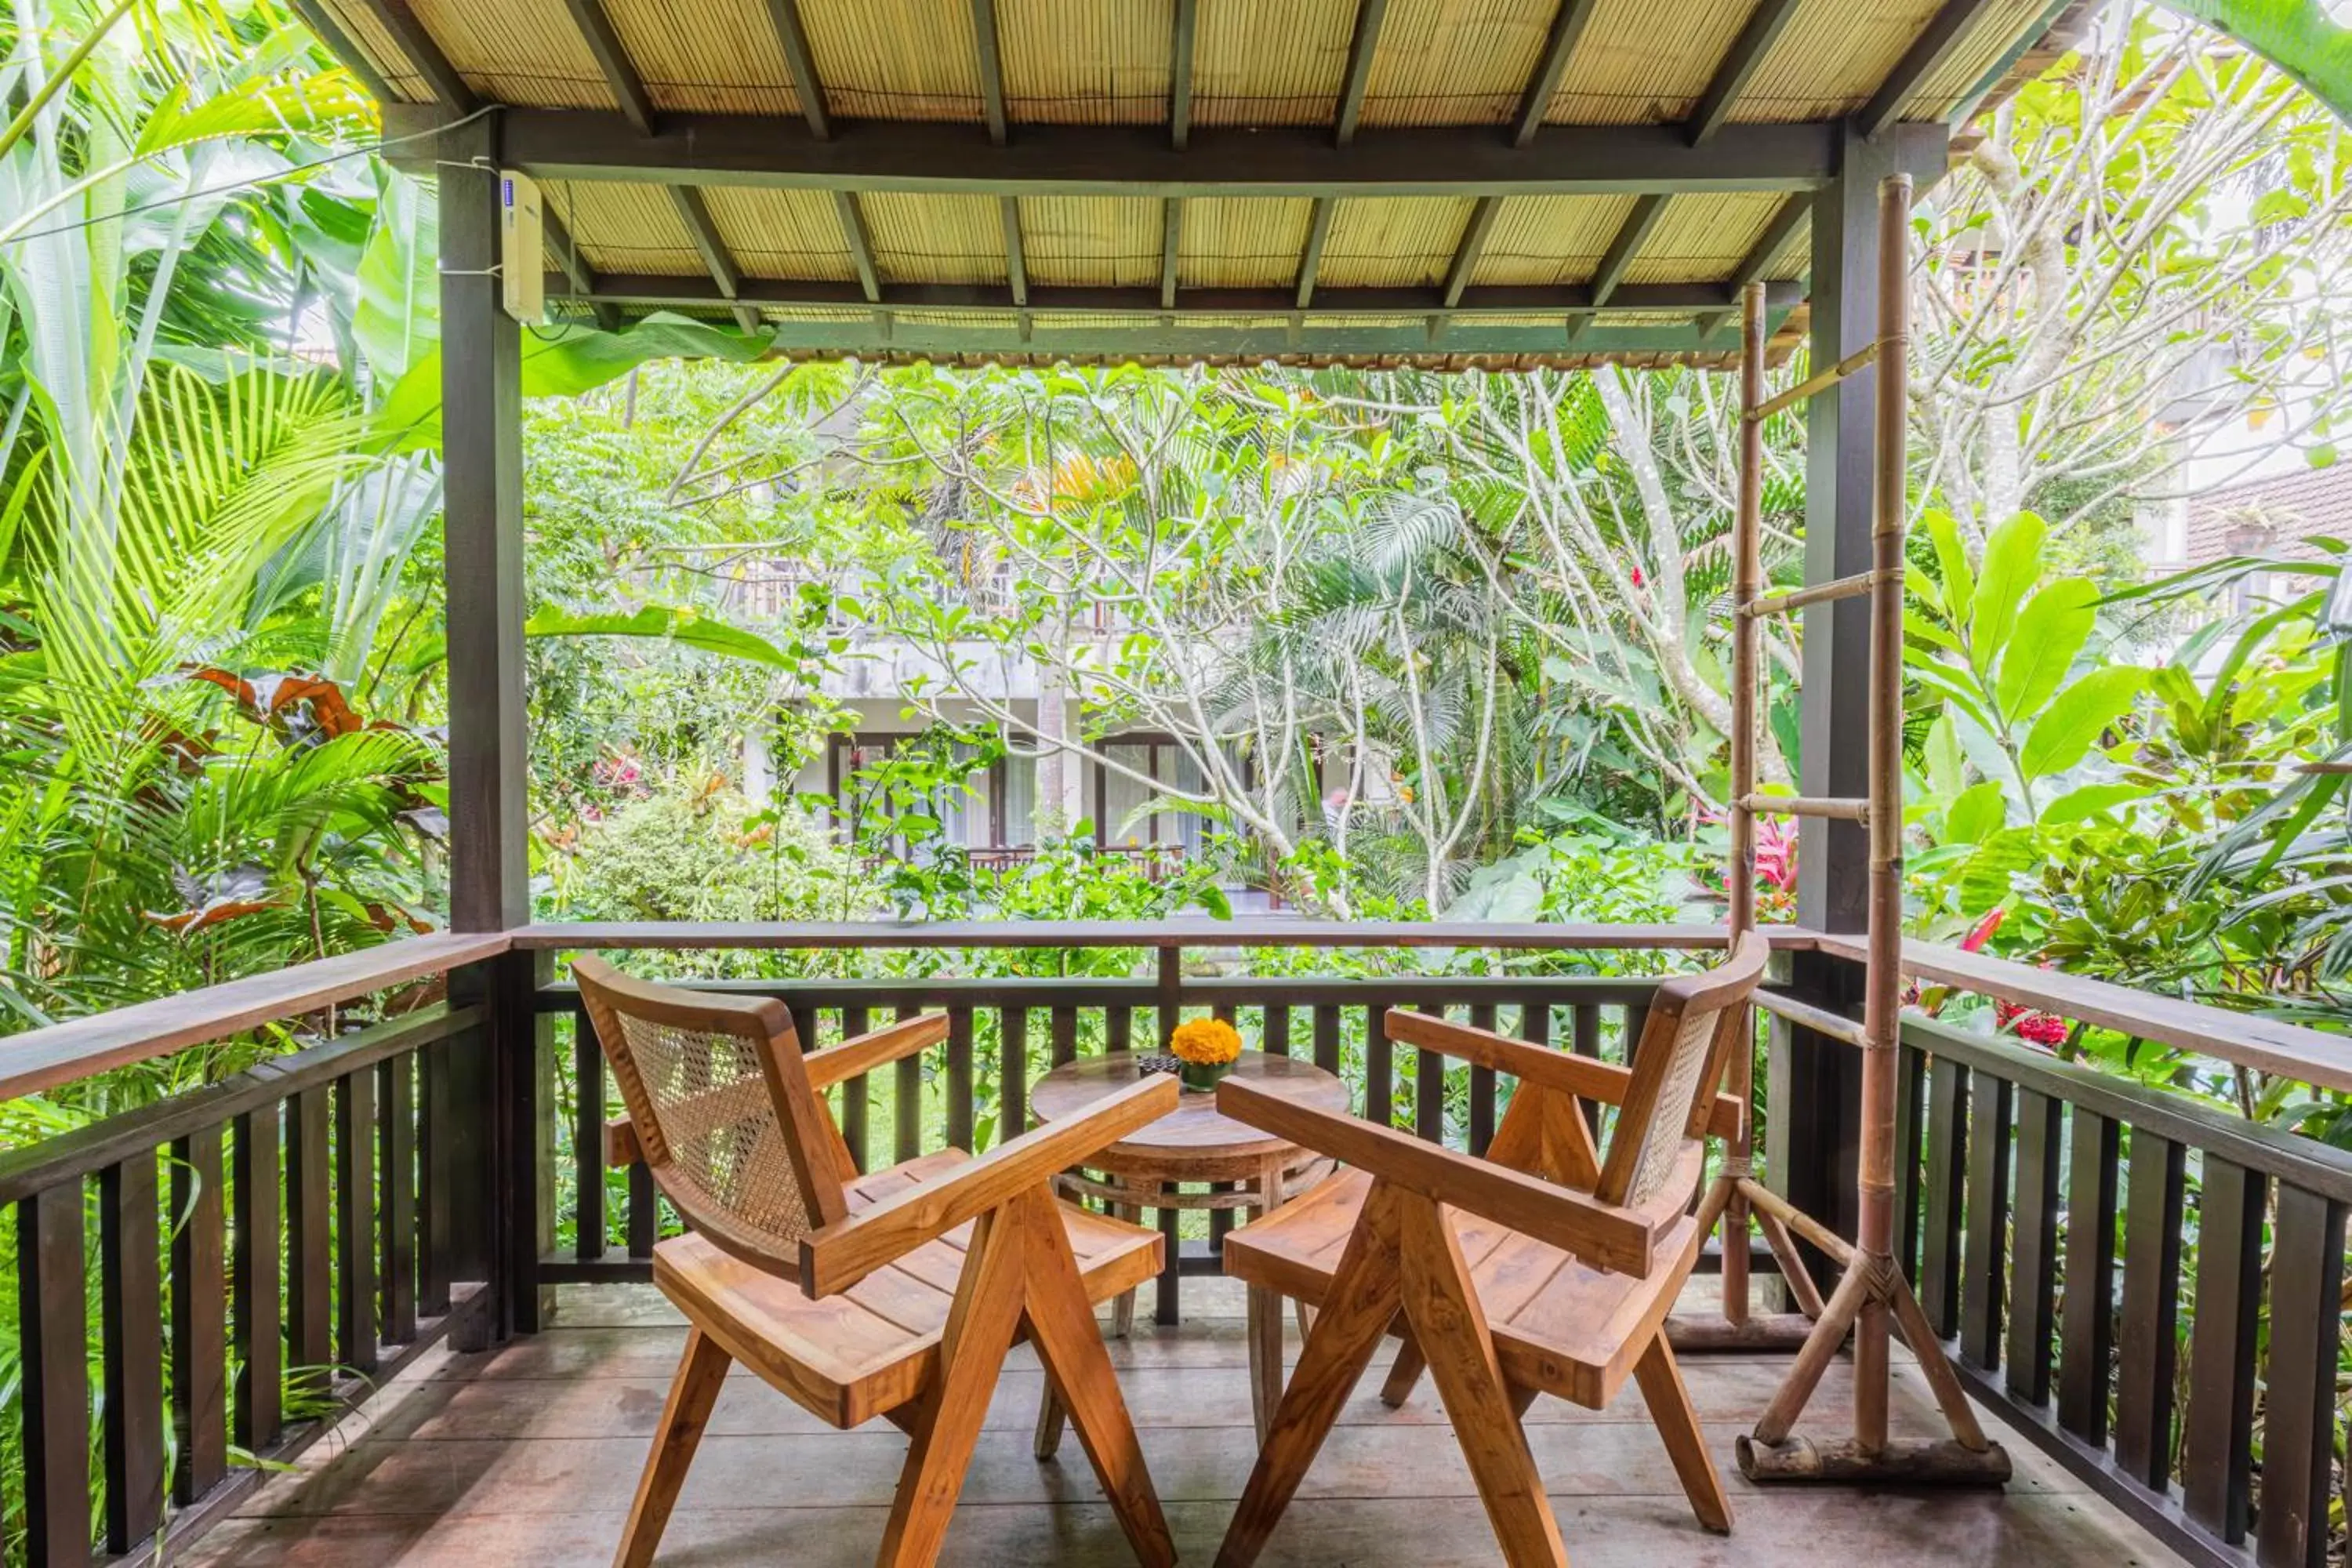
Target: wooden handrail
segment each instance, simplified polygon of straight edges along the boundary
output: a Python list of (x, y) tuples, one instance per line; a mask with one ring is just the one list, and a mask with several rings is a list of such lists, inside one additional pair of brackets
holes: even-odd
[[(1902, 947), (1902, 968), (1911, 976), (2020, 1004), (2223, 1061), (2337, 1091), (2352, 1091), (2352, 1039), (2270, 1019), (1939, 944), (1907, 939)], [(1822, 935), (1816, 940), (1817, 950), (1859, 962), (1865, 956), (1859, 937)]]
[(34, 1094), (392, 986), (419, 977), (492, 958), (510, 950), (508, 933), (422, 935), (101, 1013), (0, 1038), (0, 1100)]
[[(1307, 947), (1486, 948), (1521, 951), (1719, 949), (1726, 943), (1725, 927), (1703, 923), (1599, 924), (1450, 921), (1328, 921), (1292, 918), (1213, 919), (1186, 917), (1148, 921), (552, 922), (519, 928), (509, 934), (519, 951), (620, 949), (1093, 948)], [(1787, 926), (1766, 929), (1778, 948), (1808, 948), (1812, 933)]]

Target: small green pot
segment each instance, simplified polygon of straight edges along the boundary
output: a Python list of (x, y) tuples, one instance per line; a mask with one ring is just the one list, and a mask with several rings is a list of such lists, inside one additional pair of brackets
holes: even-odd
[(1231, 1071), (1234, 1063), (1199, 1064), (1185, 1062), (1180, 1069), (1180, 1079), (1185, 1089), (1195, 1092), (1213, 1092), (1219, 1081)]

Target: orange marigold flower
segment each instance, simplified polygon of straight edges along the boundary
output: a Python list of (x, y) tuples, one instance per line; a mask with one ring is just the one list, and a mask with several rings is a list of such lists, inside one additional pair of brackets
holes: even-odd
[(1213, 1066), (1234, 1061), (1242, 1050), (1242, 1040), (1233, 1026), (1213, 1018), (1191, 1020), (1178, 1025), (1170, 1040), (1170, 1050), (1183, 1061), (1198, 1066)]

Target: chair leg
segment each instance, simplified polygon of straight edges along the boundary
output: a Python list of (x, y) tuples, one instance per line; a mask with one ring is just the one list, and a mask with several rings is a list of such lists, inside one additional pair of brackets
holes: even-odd
[(1701, 1524), (1710, 1531), (1727, 1534), (1732, 1527), (1731, 1509), (1720, 1476), (1706, 1447), (1702, 1429), (1664, 1331), (1655, 1335), (1634, 1366), (1634, 1374), (1653, 1420), (1664, 1443), (1682, 1485)]
[(1033, 1437), (1033, 1456), (1040, 1464), (1056, 1458), (1066, 1424), (1066, 1408), (1049, 1375), (1041, 1396), (1039, 1412)]
[[(1114, 1299), (1112, 1337), (1124, 1340), (1131, 1337), (1136, 1310), (1137, 1290), (1132, 1288)], [(1111, 1210), (1114, 1216), (1129, 1224), (1141, 1225), (1142, 1210), (1139, 1205), (1129, 1204), (1115, 1204)]]
[(1289, 1378), (1244, 1494), (1215, 1560), (1218, 1568), (1249, 1568), (1258, 1556), (1385, 1333), (1396, 1310), (1398, 1280), (1397, 1194), (1387, 1183), (1376, 1181), (1370, 1188), (1315, 1326)]
[(1142, 1568), (1173, 1568), (1175, 1547), (1077, 1268), (1059, 1208), (1045, 1187), (1013, 1205), (1028, 1232), (1026, 1310), (1034, 1342), (1052, 1388), (1058, 1390), (1098, 1479)]
[(1263, 1444), (1281, 1398), (1284, 1385), (1284, 1298), (1271, 1289), (1251, 1285), (1247, 1294), (1247, 1331), (1254, 1423), (1258, 1441)]
[(651, 1563), (730, 1365), (729, 1353), (698, 1328), (690, 1330), (614, 1559), (615, 1568), (644, 1568)]
[(1400, 1408), (1406, 1403), (1427, 1364), (1416, 1340), (1408, 1327), (1402, 1337), (1399, 1350), (1380, 1392), (1381, 1401), (1390, 1408)]
[(1508, 1568), (1567, 1568), (1567, 1553), (1499, 1363), (1457, 1239), (1434, 1202), (1415, 1194), (1401, 1200), (1402, 1302), (1475, 1479)]
[(939, 1378), (924, 1396), (878, 1556), (879, 1568), (929, 1568), (938, 1555), (993, 1391), (1022, 1314), (1028, 1237), (1015, 1216), (999, 1209), (979, 1217), (940, 1347)]

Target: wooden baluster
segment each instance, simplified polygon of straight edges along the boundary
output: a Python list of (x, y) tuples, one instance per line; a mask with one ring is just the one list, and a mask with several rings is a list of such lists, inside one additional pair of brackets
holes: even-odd
[[(893, 1159), (901, 1163), (920, 1155), (923, 1121), (923, 1053), (918, 1053), (899, 1059), (894, 1066)], [(910, 1004), (900, 1004), (897, 1010), (898, 1020), (904, 1021), (918, 1016), (920, 1009)]]
[(1052, 1065), (1060, 1066), (1076, 1059), (1078, 1019), (1075, 1006), (1058, 1005), (1051, 1009), (1049, 1028)]
[(2338, 1359), (2347, 1215), (2345, 1205), (2281, 1184), (2273, 1232), (2270, 1335), (2264, 1387), (2263, 1456), (2255, 1560), (2266, 1568), (2319, 1568), (2327, 1560), (2336, 1413), (2334, 1392)]
[(159, 1187), (155, 1154), (152, 1148), (100, 1172), (101, 1299), (105, 1421), (103, 1446), (106, 1544), (110, 1552), (127, 1553), (155, 1533), (163, 1516), (164, 1474), (163, 1340), (157, 1331), (163, 1312), (159, 1266)]
[(2077, 1106), (2071, 1110), (2064, 1293), (2059, 1357), (2057, 1416), (2060, 1426), (2094, 1448), (2104, 1447), (2107, 1436), (2112, 1351), (2115, 1240), (2118, 1207), (2119, 1127), (2114, 1121)]
[(973, 1143), (975, 1111), (972, 1014), (970, 1005), (957, 1005), (949, 1007), (949, 1031), (946, 1047), (946, 1143), (950, 1147), (976, 1152)]
[(235, 1439), (251, 1454), (275, 1444), (281, 1426), (282, 1349), (280, 1332), (280, 1105), (273, 1105), (241, 1115), (236, 1120), (232, 1149), (235, 1218), (234, 1287), (234, 1344), (242, 1371), (235, 1410)]
[[(1415, 1090), (1414, 1131), (1423, 1141), (1444, 1143), (1446, 1077), (1446, 1059), (1437, 1052), (1424, 1048), (1417, 1048), (1414, 1060), (1414, 1087)], [(1444, 1009), (1422, 1003), (1413, 1009), (1418, 1012), (1442, 1016)]]
[[(1474, 1064), (1469, 1071), (1469, 1110), (1468, 1147), (1471, 1154), (1483, 1156), (1493, 1137), (1497, 1115), (1496, 1074), (1491, 1068)], [(1476, 1004), (1470, 1009), (1471, 1026), (1491, 1031), (1496, 1028), (1496, 1012), (1494, 1004)]]
[(90, 1557), (89, 1403), (87, 1368), (84, 1201), (81, 1183), (76, 1180), (39, 1192), (17, 1204), (18, 1316), (26, 1561), (35, 1568), (86, 1568)]
[(1269, 1003), (1263, 1007), (1262, 1048), (1267, 1055), (1286, 1058), (1291, 1055), (1290, 1029), (1290, 1009), (1286, 1004)]
[(2011, 1273), (2008, 1298), (2009, 1316), (2005, 1356), (2005, 1385), (2012, 1394), (2035, 1405), (2047, 1405), (2051, 1389), (2051, 1349), (2054, 1328), (2061, 1135), (2060, 1103), (2044, 1093), (2021, 1089), (2016, 1096), (2016, 1150)]
[(1392, 1044), (1384, 1029), (1384, 1007), (1376, 1005), (1363, 1009), (1365, 1034), (1366, 1118), (1386, 1127), (1394, 1125), (1394, 1082)]
[(1917, 1278), (1922, 1235), (1921, 1210), (1921, 1170), (1924, 1150), (1922, 1103), (1926, 1087), (1926, 1057), (1920, 1049), (1905, 1043), (1899, 1052), (1895, 1135), (1895, 1258), (1906, 1276)]
[[(403, 1345), (415, 1341), (416, 1329), (415, 1269), (415, 1137), (413, 1086), (415, 1058), (413, 1052), (380, 1063), (378, 1088), (381, 1243), (383, 1250), (381, 1308), (385, 1342)], [(595, 1140), (599, 1151), (593, 1155), (598, 1192), (598, 1257), (602, 1256), (602, 1140), (600, 1125)]]
[(1961, 1227), (1964, 1184), (1969, 1068), (1956, 1062), (1937, 1058), (1929, 1068), (1927, 1124), (1926, 1130), (1926, 1213), (1919, 1301), (1937, 1334), (1950, 1338), (1957, 1331), (1959, 1318)]
[(1966, 1164), (1966, 1198), (1959, 1338), (1961, 1353), (1966, 1360), (1987, 1371), (1998, 1365), (2000, 1351), (2010, 1201), (2010, 1136), (2014, 1090), (2011, 1083), (1979, 1070), (1973, 1078)]
[(604, 1055), (584, 1006), (577, 1004), (572, 1010), (575, 1102), (572, 1131), (575, 1201), (575, 1258), (588, 1262), (604, 1256), (608, 1230), (604, 1158), (604, 1133), (606, 1113)]
[(628, 1183), (627, 1241), (629, 1258), (643, 1260), (651, 1258), (659, 1230), (659, 1196), (648, 1167), (642, 1160), (629, 1167)]
[(172, 1201), (179, 1222), (171, 1245), (172, 1410), (178, 1450), (173, 1473), (173, 1498), (184, 1506), (195, 1501), (225, 1478), (227, 1470), (226, 1272), (223, 1223), (223, 1135), (218, 1126), (176, 1139), (172, 1147)]
[(2151, 1489), (2164, 1489), (2169, 1472), (2178, 1342), (2177, 1325), (2184, 1184), (2184, 1149), (2179, 1143), (2136, 1126), (2131, 1132), (2125, 1225), (2124, 1273), (2114, 1438), (2116, 1463), (2126, 1473)]
[(1106, 1052), (1119, 1052), (1132, 1049), (1132, 1008), (1123, 1005), (1113, 1005), (1105, 1009)]
[(1317, 1005), (1313, 1013), (1314, 1058), (1317, 1067), (1336, 1076), (1341, 1072), (1341, 1015), (1337, 1005)]
[(289, 1348), (299, 1388), (310, 1396), (322, 1394), (331, 1382), (333, 1264), (331, 1242), (331, 1187), (329, 1155), (329, 1091), (322, 1087), (303, 1091), (289, 1100), (285, 1167), (289, 1244), (287, 1321)]
[(2208, 1153), (2201, 1174), (2197, 1267), (2182, 1474), (2183, 1508), (2190, 1520), (2232, 1544), (2244, 1541), (2251, 1517), (2252, 1417), (2267, 1182), (2262, 1175)]
[(1027, 1130), (1027, 1008), (1006, 1005), (1000, 1016), (1000, 1141), (1019, 1135)]
[(335, 1351), (341, 1367), (364, 1374), (377, 1367), (379, 1341), (375, 1315), (377, 1290), (375, 1262), (374, 1081), (372, 1070), (361, 1070), (338, 1079), (335, 1090), (337, 1293)]
[[(418, 1309), (423, 1317), (439, 1317), (450, 1310), (452, 1204), (457, 1200), (451, 1189), (454, 1127), (451, 1083), (453, 1042), (445, 1040), (425, 1047), (419, 1057), (423, 1075), (419, 1162), (421, 1181)], [(289, 1142), (299, 1146), (299, 1132), (292, 1126), (299, 1112), (289, 1106), (287, 1112)], [(289, 1221), (298, 1217), (289, 1209)]]
[[(868, 1104), (872, 1088), (867, 1075), (861, 1075), (842, 1084), (840, 1090), (840, 1130), (857, 1168), (862, 1172), (872, 1170), (868, 1135)], [(869, 1030), (868, 1010), (862, 1006), (845, 1006), (842, 1010), (842, 1031), (844, 1039), (855, 1039)]]

